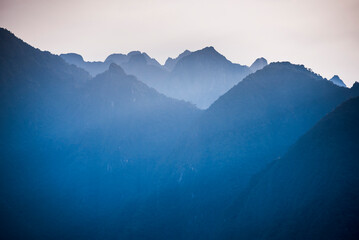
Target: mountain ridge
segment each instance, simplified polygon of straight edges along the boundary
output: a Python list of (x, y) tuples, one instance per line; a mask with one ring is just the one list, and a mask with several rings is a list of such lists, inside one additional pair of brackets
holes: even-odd
[(221, 54), (214, 49), (215, 48), (211, 46), (192, 52), (185, 50), (176, 59), (168, 58), (163, 66), (158, 63), (155, 59), (148, 56), (145, 52), (133, 51), (127, 54), (112, 54), (108, 56), (104, 62), (83, 62), (78, 55), (77, 60), (71, 59), (71, 55), (60, 55), (66, 60), (71, 63), (88, 70), (93, 76), (107, 69), (111, 62), (116, 63), (122, 67), (126, 73), (134, 75), (141, 81), (154, 88), (158, 91), (170, 97), (191, 102), (201, 108), (204, 109), (210, 106), (216, 99), (249, 74), (265, 66), (267, 61), (263, 58), (257, 59), (251, 68), (240, 64), (232, 63)]

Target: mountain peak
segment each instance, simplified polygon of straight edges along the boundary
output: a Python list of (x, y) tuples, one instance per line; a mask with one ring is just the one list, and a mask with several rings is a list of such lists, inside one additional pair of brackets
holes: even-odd
[(255, 71), (259, 70), (268, 65), (268, 63), (266, 59), (262, 57), (261, 58), (257, 58), (250, 67), (250, 68), (252, 72), (257, 72)]
[(127, 55), (119, 53), (115, 53), (110, 55), (105, 59), (105, 63), (109, 63), (113, 62), (117, 64), (123, 64), (121, 63), (127, 62), (128, 58), (127, 60)]
[(342, 87), (347, 87), (344, 82), (340, 79), (338, 75), (334, 75), (329, 81), (330, 81), (336, 85)]
[(182, 58), (181, 61), (186, 59), (190, 59), (194, 60), (194, 59), (198, 60), (202, 59), (206, 61), (213, 61), (218, 63), (221, 62), (223, 63), (224, 62), (228, 63), (229, 61), (222, 55), (217, 51), (216, 51), (214, 47), (211, 46), (201, 49), (194, 52), (190, 52), (188, 56)]
[(132, 51), (128, 53), (127, 56), (139, 55), (142, 53), (139, 51)]
[(206, 47), (200, 50), (199, 51), (207, 53), (210, 53), (219, 54), (215, 49), (213, 46), (209, 46), (207, 47)]
[(84, 61), (83, 57), (79, 54), (75, 53), (67, 53), (63, 54), (60, 54), (60, 57), (64, 59), (68, 62), (84, 62)]
[(191, 54), (192, 53), (188, 50), (186, 50), (180, 54), (175, 58), (173, 58), (169, 57), (166, 61), (164, 66), (169, 70), (173, 70), (174, 66), (176, 65), (178, 61), (184, 57), (185, 57)]

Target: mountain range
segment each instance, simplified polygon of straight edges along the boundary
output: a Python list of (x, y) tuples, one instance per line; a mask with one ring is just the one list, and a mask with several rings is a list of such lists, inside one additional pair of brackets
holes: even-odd
[(355, 83), (350, 89), (341, 85), (337, 78), (327, 80), (304, 66), (285, 62), (268, 63), (264, 58), (257, 59), (250, 67), (232, 63), (212, 47), (192, 52), (187, 50), (174, 59), (169, 58), (163, 66), (145, 53), (137, 51), (111, 55), (103, 62), (86, 62), (77, 54), (54, 55), (30, 46), (5, 29), (0, 29), (0, 109), (1, 113), (0, 128), (2, 132), (0, 139), (0, 239), (301, 239), (357, 239), (359, 218), (358, 201), (358, 157), (359, 84)]
[[(167, 169), (175, 169), (170, 171), (168, 179), (173, 179), (164, 183), (163, 192), (154, 196), (152, 202), (160, 202), (159, 207), (150, 212), (151, 217), (158, 216), (158, 220), (164, 227), (169, 221), (174, 221), (170, 233), (163, 230), (157, 238), (176, 238), (180, 233), (183, 239), (210, 239), (220, 233), (222, 224), (226, 221), (225, 213), (229, 205), (244, 191), (252, 178), (269, 164), (284, 155), (297, 140), (308, 131), (322, 118), (337, 107), (342, 102), (359, 95), (357, 83), (350, 89), (337, 86), (300, 65), (294, 65), (287, 62), (271, 63), (271, 64), (253, 74), (248, 76), (215, 102), (211, 107), (203, 112), (200, 117), (191, 127), (190, 131), (168, 158)], [(148, 224), (150, 229), (154, 228), (151, 222), (145, 223), (140, 226)], [(140, 219), (150, 219), (148, 215)], [(187, 230), (188, 235), (183, 232), (183, 228)], [(148, 208), (153, 208), (151, 201)]]
[[(96, 219), (97, 214), (104, 214), (110, 206), (116, 205), (118, 209), (125, 208), (130, 200), (147, 193), (149, 180), (158, 160), (172, 149), (185, 129), (201, 112), (191, 104), (166, 97), (138, 80), (133, 76), (126, 74), (120, 66), (112, 63), (107, 71), (92, 78), (83, 70), (67, 63), (61, 58), (31, 47), (3, 28), (0, 32), (1, 44), (1, 98), (0, 102), (2, 119), (0, 127), (3, 133), (1, 140), (1, 171), (2, 181), (0, 202), (1, 206), (2, 238), (50, 238), (55, 231), (58, 238), (66, 238), (73, 227), (86, 218), (85, 222)], [(99, 210), (95, 206), (106, 202), (106, 206)], [(15, 175), (17, 180), (12, 180)]]
[(123, 68), (127, 74), (135, 75), (141, 81), (160, 92), (168, 96), (181, 100), (189, 101), (202, 109), (208, 108), (214, 101), (249, 74), (254, 72), (262, 68), (267, 65), (266, 59), (262, 58), (257, 59), (250, 67), (232, 63), (219, 53), (212, 47), (206, 47), (206, 48), (193, 52), (186, 50), (174, 59), (168, 58), (163, 66), (143, 52), (137, 51), (133, 51), (127, 54), (113, 54), (107, 57), (104, 62), (85, 62), (80, 55), (72, 53), (59, 55), (68, 63), (73, 64), (87, 71), (94, 76), (106, 70), (111, 63), (115, 63)]

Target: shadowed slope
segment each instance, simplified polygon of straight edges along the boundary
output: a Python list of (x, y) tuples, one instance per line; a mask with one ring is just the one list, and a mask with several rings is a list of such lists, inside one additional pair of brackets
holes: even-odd
[(336, 110), (326, 116), (307, 133), (296, 142), (286, 154), (269, 166), (253, 180), (251, 186), (238, 207), (231, 210), (237, 214), (233, 225), (231, 238), (250, 239), (357, 239), (359, 235), (358, 227), (359, 221), (358, 193), (359, 185), (359, 160), (357, 152), (359, 148), (359, 97), (348, 101), (339, 106)]

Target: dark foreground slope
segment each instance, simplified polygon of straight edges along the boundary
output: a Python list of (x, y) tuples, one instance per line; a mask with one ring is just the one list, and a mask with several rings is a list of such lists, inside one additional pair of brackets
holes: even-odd
[(132, 76), (126, 75), (118, 65), (111, 64), (108, 70), (94, 78), (75, 66), (70, 66), (59, 57), (33, 48), (16, 37), (5, 29), (0, 29), (0, 70), (1, 95), (0, 102), (1, 120), (0, 177), (0, 211), (1, 229), (0, 234), (2, 239), (62, 239), (66, 238), (95, 239), (123, 236), (126, 229), (121, 227), (121, 222), (126, 222), (131, 214), (127, 212), (128, 205), (135, 204), (139, 197), (143, 199), (152, 190), (151, 175), (160, 158), (168, 154), (186, 128), (197, 118), (199, 111), (191, 104), (168, 98), (145, 85)]
[[(148, 208), (142, 208), (137, 212), (138, 218), (137, 232), (153, 233), (155, 239), (213, 239), (226, 223), (225, 212), (227, 208), (245, 188), (253, 175), (265, 168), (268, 163), (282, 156), (297, 139), (311, 128), (323, 117), (344, 101), (358, 94), (357, 84), (351, 89), (342, 88), (335, 85), (301, 66), (288, 63), (274, 63), (250, 75), (215, 102), (209, 109), (205, 111), (191, 129), (188, 136), (182, 140), (179, 146), (168, 158), (162, 173), (167, 173), (167, 182), (161, 182), (162, 189), (144, 204)], [(166, 225), (172, 226), (167, 230)]]
[(233, 228), (226, 237), (233, 239), (351, 239), (359, 239), (359, 152), (359, 97), (346, 102), (325, 117), (308, 132), (295, 143), (284, 157), (274, 162), (255, 178), (242, 200), (236, 203), (230, 210), (236, 217), (227, 219)]

